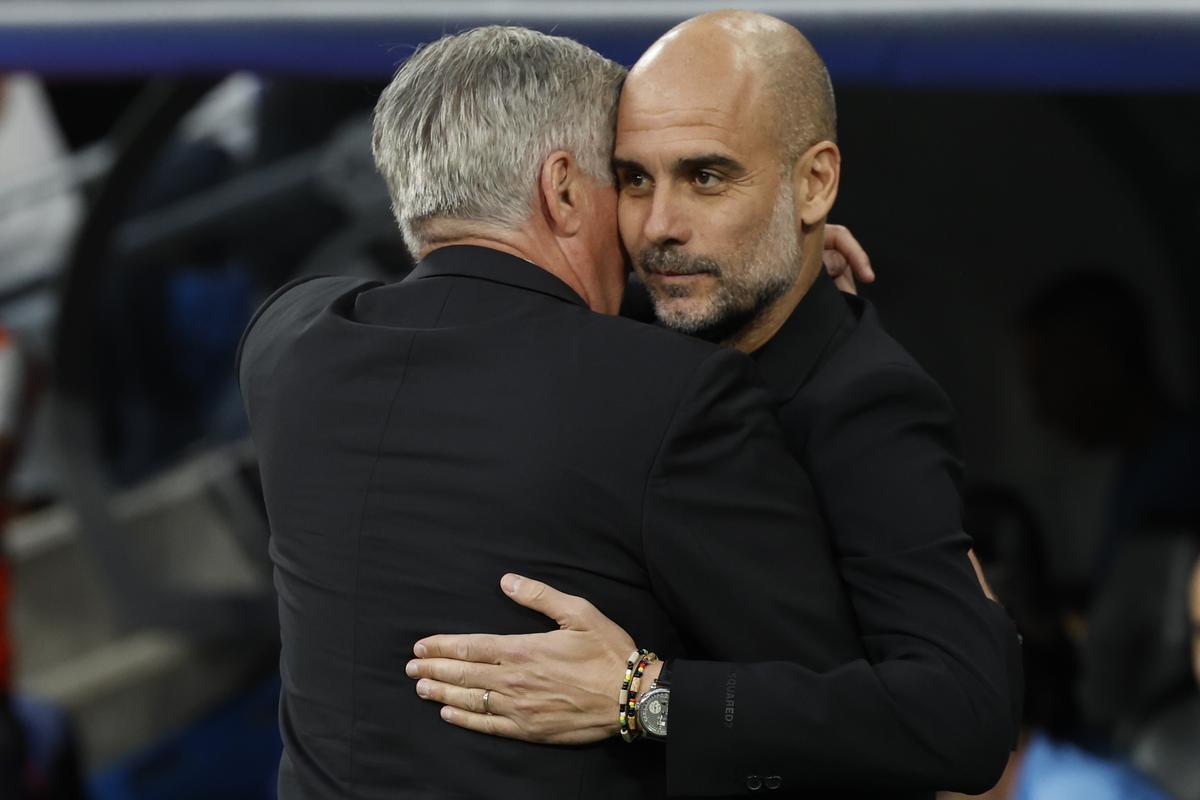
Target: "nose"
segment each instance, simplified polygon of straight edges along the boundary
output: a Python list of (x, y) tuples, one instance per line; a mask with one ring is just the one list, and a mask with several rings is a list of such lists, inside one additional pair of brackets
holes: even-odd
[(660, 246), (683, 245), (690, 237), (689, 229), (683, 211), (669, 186), (655, 189), (650, 205), (649, 212), (643, 226), (643, 233), (648, 242)]

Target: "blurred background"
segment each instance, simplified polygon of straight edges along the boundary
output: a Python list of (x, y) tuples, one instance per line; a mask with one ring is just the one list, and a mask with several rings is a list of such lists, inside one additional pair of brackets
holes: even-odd
[[(280, 744), (276, 730), (277, 648), (266, 522), (232, 365), (239, 336), (255, 306), (276, 286), (306, 272), (402, 277), (410, 266), (369, 155), (369, 110), (395, 68), (418, 44), (471, 25), (508, 22), (575, 37), (628, 66), (669, 26), (698, 12), (741, 4), (634, 0), (584, 3), (231, 0), (14, 0), (0, 5), (0, 506), (4, 526), (0, 604), (0, 798), (271, 798)], [(845, 177), (833, 220), (849, 226), (870, 253), (880, 281), (865, 290), (892, 332), (944, 386), (957, 406), (968, 470), (967, 521), (988, 575), (1025, 634), (1026, 734), (994, 798), (1200, 798), (1200, 694), (1193, 671), (1188, 586), (1200, 549), (1200, 422), (1195, 412), (1200, 321), (1200, 2), (776, 1), (745, 5), (794, 21), (826, 57), (837, 89)]]

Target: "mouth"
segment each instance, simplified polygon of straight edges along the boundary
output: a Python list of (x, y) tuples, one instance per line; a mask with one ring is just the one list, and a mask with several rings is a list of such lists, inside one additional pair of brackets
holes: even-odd
[(713, 272), (708, 270), (690, 271), (676, 271), (653, 269), (648, 271), (651, 276), (662, 279), (680, 279), (693, 278), (707, 276), (714, 276)]
[(680, 291), (693, 291), (689, 287), (705, 278), (711, 281), (719, 281), (721, 276), (720, 264), (715, 259), (699, 256), (690, 256), (676, 249), (647, 249), (639, 254), (635, 264), (638, 271), (646, 281), (664, 287), (675, 287)]

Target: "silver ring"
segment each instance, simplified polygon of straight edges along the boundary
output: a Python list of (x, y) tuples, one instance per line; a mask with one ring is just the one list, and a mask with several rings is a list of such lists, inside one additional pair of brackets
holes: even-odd
[(489, 716), (492, 715), (489, 706), (490, 694), (490, 690), (484, 690), (482, 697), (482, 702), (484, 713)]

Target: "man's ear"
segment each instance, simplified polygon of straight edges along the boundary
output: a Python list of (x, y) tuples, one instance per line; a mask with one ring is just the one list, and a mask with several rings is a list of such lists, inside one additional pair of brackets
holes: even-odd
[(581, 227), (585, 210), (586, 197), (578, 165), (572, 154), (566, 151), (555, 151), (543, 162), (539, 178), (539, 192), (542, 206), (551, 230), (557, 235), (567, 237), (575, 236)]
[(836, 199), (840, 178), (841, 155), (837, 145), (829, 141), (822, 141), (809, 148), (796, 162), (793, 174), (793, 185), (797, 218), (805, 231), (826, 220)]

